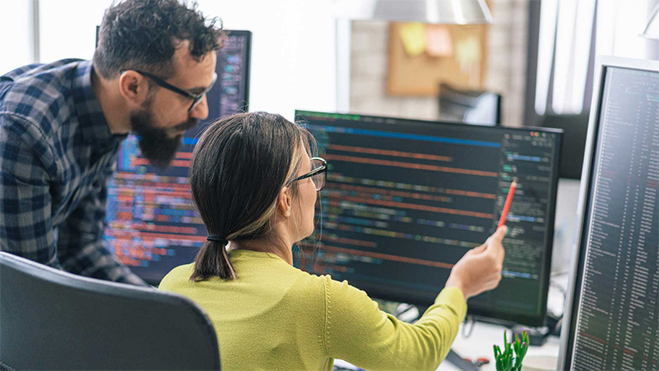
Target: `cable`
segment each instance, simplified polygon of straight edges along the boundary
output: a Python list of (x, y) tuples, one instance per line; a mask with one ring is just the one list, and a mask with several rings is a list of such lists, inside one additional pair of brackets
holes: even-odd
[(462, 328), (462, 333), (463, 337), (467, 338), (471, 336), (474, 327), (476, 322), (473, 317), (474, 316), (467, 316), (465, 319), (465, 323), (463, 327)]

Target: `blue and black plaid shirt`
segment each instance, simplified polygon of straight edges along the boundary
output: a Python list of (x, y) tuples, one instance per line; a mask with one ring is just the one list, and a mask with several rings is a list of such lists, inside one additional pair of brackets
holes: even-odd
[(16, 69), (0, 78), (0, 249), (73, 273), (107, 280), (144, 285), (144, 282), (118, 261), (103, 238), (108, 183), (115, 170), (119, 147), (126, 135), (112, 135), (91, 86), (92, 66), (90, 61), (68, 59), (45, 65), (35, 64)]

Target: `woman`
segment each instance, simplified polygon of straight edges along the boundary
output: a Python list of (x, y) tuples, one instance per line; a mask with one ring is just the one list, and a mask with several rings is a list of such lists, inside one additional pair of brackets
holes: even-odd
[(209, 234), (208, 241), (200, 250), (193, 264), (176, 267), (163, 280), (159, 288), (187, 296), (205, 309), (213, 322), (219, 341), (223, 369), (331, 370), (336, 357), (366, 369), (435, 369), (446, 355), (466, 312), (466, 299), (497, 286), (500, 280), (504, 252), (501, 242), (507, 230), (503, 226), (483, 245), (470, 251), (454, 266), (445, 287), (432, 305), (415, 325), (407, 324), (381, 311), (365, 293), (344, 282), (333, 281), (330, 277), (310, 275), (293, 267), (292, 245), (312, 234), (314, 227), (314, 207), (317, 192), (324, 185), (325, 167), (320, 159), (310, 159), (308, 143), (314, 140), (307, 131), (277, 115), (258, 112), (237, 114), (212, 124), (199, 140), (192, 157), (190, 178), (193, 198)]

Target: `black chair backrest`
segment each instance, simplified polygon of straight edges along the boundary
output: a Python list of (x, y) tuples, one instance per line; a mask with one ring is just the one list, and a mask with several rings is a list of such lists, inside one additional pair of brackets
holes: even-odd
[(35, 369), (118, 370), (129, 369), (152, 370), (220, 370), (220, 363), (218, 343), (214, 329), (208, 317), (196, 304), (181, 296), (150, 289), (86, 278), (61, 271), (0, 251), (0, 364), (15, 369)]
[(470, 124), (486, 125), (495, 126), (501, 124), (502, 99), (501, 95), (495, 92), (482, 90), (464, 89), (458, 88), (445, 83), (440, 84), (438, 100), (439, 106), (439, 116), (440, 120), (455, 121)]

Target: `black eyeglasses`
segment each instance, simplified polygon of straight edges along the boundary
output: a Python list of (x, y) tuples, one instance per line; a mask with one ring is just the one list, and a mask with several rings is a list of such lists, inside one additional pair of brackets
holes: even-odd
[(149, 78), (153, 81), (158, 85), (169, 90), (186, 97), (192, 99), (192, 103), (188, 110), (188, 114), (193, 109), (212, 88), (215, 83), (217, 79), (217, 74), (213, 72), (213, 78), (211, 83), (202, 93), (198, 94), (194, 94), (188, 91), (179, 88), (168, 83), (156, 76), (149, 73), (138, 70), (132, 70), (138, 73)]
[(315, 186), (317, 191), (321, 191), (324, 187), (326, 178), (327, 168), (327, 162), (323, 159), (319, 157), (314, 157), (310, 159), (311, 161), (311, 166), (312, 170), (310, 172), (291, 180), (289, 184), (292, 184), (293, 182), (311, 177), (312, 181)]

